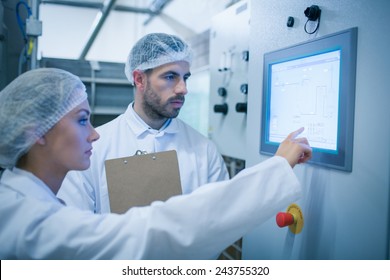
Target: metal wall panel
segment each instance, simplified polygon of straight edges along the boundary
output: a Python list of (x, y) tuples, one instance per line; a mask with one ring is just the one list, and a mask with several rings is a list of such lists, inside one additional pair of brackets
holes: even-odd
[[(297, 166), (294, 170), (303, 186), (304, 192), (303, 198), (296, 202), (302, 209), (304, 217), (304, 226), (300, 234), (292, 234), (288, 228), (280, 228), (276, 225), (275, 216), (243, 238), (243, 259), (389, 259), (390, 195), (390, 114), (388, 109), (390, 98), (387, 82), (389, 75), (390, 56), (387, 54), (390, 43), (390, 33), (378, 31), (387, 24), (390, 2), (378, 0), (369, 2), (362, 0), (335, 1), (331, 0), (319, 0), (315, 2), (322, 10), (321, 25), (317, 34), (309, 35), (304, 32), (303, 27), (306, 21), (303, 11), (314, 3), (308, 0), (294, 1), (285, 0), (275, 1), (260, 0), (253, 2), (251, 13), (250, 44), (251, 58), (249, 68), (249, 81), (251, 93), (248, 99), (249, 108), (248, 113), (247, 146), (246, 162), (249, 167), (268, 158), (258, 153), (259, 149), (263, 64), (263, 53), (292, 45), (314, 38), (358, 26), (357, 68), (353, 159), (352, 173), (333, 170), (312, 165)], [(289, 16), (295, 17), (295, 25), (291, 28), (287, 27), (286, 23)]]
[[(210, 32), (210, 73), (211, 77), (209, 123), (209, 136), (216, 144), (221, 154), (238, 159), (244, 159), (245, 155), (245, 149), (246, 121), (247, 115), (245, 111), (238, 112), (236, 109), (237, 104), (243, 108), (247, 103), (247, 96), (251, 93), (243, 93), (240, 88), (248, 83), (248, 63), (247, 56), (249, 48), (249, 33), (250, 1), (240, 1), (223, 12), (215, 16), (212, 20), (212, 26)], [(225, 105), (228, 109), (226, 114), (214, 110), (218, 106)], [(226, 96), (222, 94), (222, 91), (226, 92)]]

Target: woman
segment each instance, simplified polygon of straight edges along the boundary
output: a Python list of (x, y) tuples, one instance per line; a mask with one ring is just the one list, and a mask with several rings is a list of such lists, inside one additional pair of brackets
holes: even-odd
[[(209, 184), (208, 188), (201, 188), (189, 195), (173, 197), (166, 202), (155, 202), (149, 207), (135, 207), (122, 215), (96, 215), (66, 206), (55, 197), (67, 172), (71, 170), (82, 170), (88, 168), (93, 142), (100, 138), (89, 122), (90, 111), (84, 86), (79, 78), (63, 70), (46, 68), (29, 71), (19, 76), (0, 93), (0, 167), (5, 168), (0, 181), (0, 259), (207, 259), (217, 254), (243, 235), (273, 215), (279, 210), (300, 197), (301, 189), (291, 167), (308, 160), (311, 156), (311, 150), (305, 138), (294, 139), (302, 130), (295, 131), (281, 144), (276, 156), (256, 166), (246, 169), (229, 181)], [(203, 204), (190, 202), (203, 200)]]

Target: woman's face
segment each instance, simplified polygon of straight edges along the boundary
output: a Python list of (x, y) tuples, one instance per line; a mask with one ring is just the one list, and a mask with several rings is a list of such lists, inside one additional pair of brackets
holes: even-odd
[(60, 171), (79, 170), (86, 170), (90, 165), (90, 157), (92, 153), (92, 143), (100, 137), (90, 123), (90, 108), (87, 100), (86, 100), (76, 107), (62, 118), (45, 136), (46, 143), (49, 155), (53, 155), (50, 160), (53, 167)]

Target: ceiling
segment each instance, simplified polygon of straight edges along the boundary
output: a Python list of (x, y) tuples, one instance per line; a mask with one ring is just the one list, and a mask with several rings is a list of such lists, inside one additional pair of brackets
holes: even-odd
[(117, 62), (124, 62), (130, 49), (139, 38), (150, 32), (164, 32), (177, 35), (185, 39), (189, 39), (209, 29), (212, 17), (240, 0), (198, 0), (194, 1), (184, 0), (84, 0), (80, 1), (72, 0), (40, 0), (39, 17), (43, 24), (43, 36), (39, 37), (38, 52), (38, 57), (51, 57), (73, 59), (81, 59)]

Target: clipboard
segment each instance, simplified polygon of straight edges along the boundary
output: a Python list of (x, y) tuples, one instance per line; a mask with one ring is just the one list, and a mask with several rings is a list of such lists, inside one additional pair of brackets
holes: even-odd
[(164, 201), (173, 196), (182, 194), (178, 162), (176, 150), (145, 154), (139, 154), (138, 152), (133, 156), (107, 160), (105, 162), (107, 183), (111, 212), (120, 214), (126, 212), (129, 208), (137, 206), (146, 206), (155, 201)]

